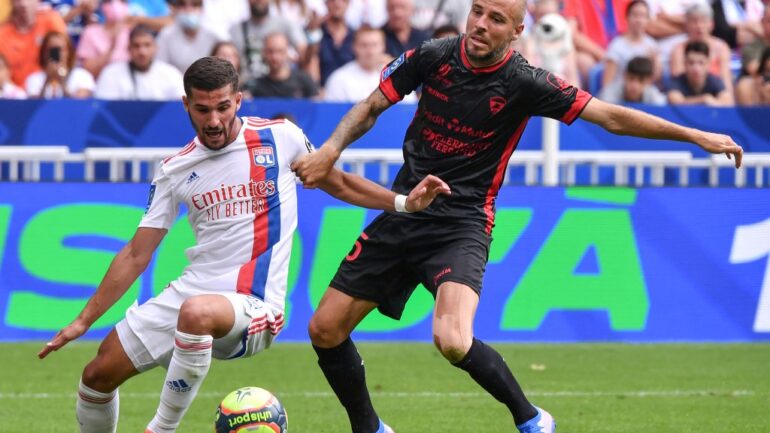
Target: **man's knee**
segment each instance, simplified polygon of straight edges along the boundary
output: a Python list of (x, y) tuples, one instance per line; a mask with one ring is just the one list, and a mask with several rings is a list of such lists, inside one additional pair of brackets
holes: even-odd
[(215, 326), (214, 310), (211, 304), (201, 297), (192, 297), (184, 301), (180, 309), (177, 326), (177, 329), (183, 332), (199, 335), (211, 334)]
[(84, 368), (81, 379), (83, 384), (88, 387), (97, 391), (105, 393), (109, 393), (115, 390), (123, 380), (116, 377), (114, 373), (109, 367), (110, 364), (104, 355), (98, 355)]
[(348, 336), (348, 334), (337, 321), (326, 319), (316, 314), (311, 317), (308, 327), (308, 333), (313, 345), (320, 347), (327, 348), (335, 347), (342, 343)]
[(472, 343), (472, 337), (464, 337), (459, 330), (435, 330), (433, 337), (434, 344), (445, 359), (452, 363), (460, 362), (468, 352)]

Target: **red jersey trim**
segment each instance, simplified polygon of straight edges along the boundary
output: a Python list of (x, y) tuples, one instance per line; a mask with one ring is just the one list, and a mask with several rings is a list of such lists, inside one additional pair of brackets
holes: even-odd
[(466, 35), (460, 40), (461, 50), (461, 59), (465, 67), (469, 69), (472, 73), (488, 73), (496, 71), (502, 67), (511, 57), (514, 51), (513, 49), (509, 49), (506, 55), (502, 60), (495, 64), (485, 67), (481, 68), (477, 68), (472, 66), (467, 56), (465, 45)]
[(582, 112), (587, 104), (592, 98), (591, 94), (581, 89), (577, 89), (577, 92), (575, 100), (569, 110), (564, 114), (560, 120), (568, 125), (573, 123)]
[(387, 99), (393, 104), (399, 102), (403, 97), (398, 94), (394, 87), (391, 79), (387, 78), (386, 80), (380, 82), (379, 88)]
[(494, 177), (486, 195), (484, 207), (484, 211), (487, 217), (487, 221), (485, 229), (486, 233), (490, 235), (494, 225), (495, 213), (495, 209), (494, 204), (498, 193), (503, 181), (505, 172), (510, 158), (518, 144), (529, 118), (525, 117), (518, 128), (506, 144), (505, 149), (496, 168)]
[(163, 160), (163, 164), (165, 164), (169, 162), (172, 158), (183, 156), (191, 152), (195, 149), (196, 145), (194, 141), (192, 141), (189, 143), (176, 154), (169, 157)]

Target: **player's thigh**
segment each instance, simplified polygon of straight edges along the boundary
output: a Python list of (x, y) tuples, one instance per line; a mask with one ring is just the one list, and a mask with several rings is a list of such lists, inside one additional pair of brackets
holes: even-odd
[(473, 323), (479, 300), (478, 294), (470, 287), (461, 283), (449, 281), (439, 285), (433, 317), (433, 331), (435, 339), (443, 339), (445, 344), (455, 346), (470, 347), (473, 336)]
[(103, 341), (100, 346), (96, 356), (85, 368), (82, 376), (82, 380), (85, 385), (97, 391), (107, 393), (112, 391), (128, 379), (133, 376), (139, 373), (132, 362), (127, 355), (114, 328)]

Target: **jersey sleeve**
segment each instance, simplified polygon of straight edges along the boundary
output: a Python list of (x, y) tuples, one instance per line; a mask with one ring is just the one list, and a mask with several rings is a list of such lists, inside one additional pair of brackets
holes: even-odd
[(150, 187), (145, 213), (138, 227), (160, 228), (169, 229), (173, 223), (178, 213), (179, 203), (175, 198), (172, 189), (172, 183), (163, 166), (161, 166)]
[(567, 124), (571, 124), (578, 117), (592, 97), (591, 94), (569, 84), (557, 75), (540, 68), (533, 68), (532, 73), (533, 82), (530, 87), (531, 91), (531, 114), (553, 118), (561, 121)]

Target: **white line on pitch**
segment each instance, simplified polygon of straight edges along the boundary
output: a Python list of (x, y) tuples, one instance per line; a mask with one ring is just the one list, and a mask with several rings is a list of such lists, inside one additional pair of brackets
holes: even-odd
[[(635, 398), (658, 397), (707, 397), (711, 396), (726, 397), (747, 397), (761, 395), (749, 390), (648, 390), (646, 391), (532, 391), (527, 393), (528, 396), (539, 397), (564, 397), (568, 398), (603, 397), (622, 397)], [(375, 397), (394, 397), (398, 398), (411, 397), (430, 398), (459, 397), (466, 397), (473, 398), (488, 395), (482, 392), (372, 392), (371, 395)], [(76, 393), (24, 393), (0, 392), (0, 399), (51, 399), (74, 398)], [(334, 393), (322, 391), (306, 391), (302, 392), (289, 391), (275, 393), (280, 397), (305, 397), (309, 398), (322, 397), (332, 397)], [(157, 398), (159, 393), (152, 393), (121, 392), (121, 398)], [(223, 397), (227, 392), (209, 392), (201, 392), (197, 395), (204, 397)]]

